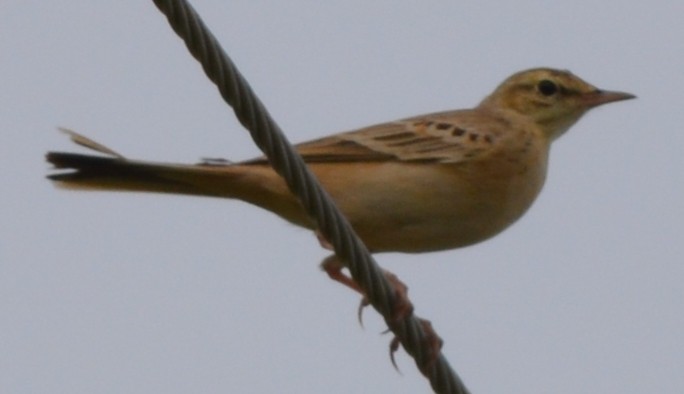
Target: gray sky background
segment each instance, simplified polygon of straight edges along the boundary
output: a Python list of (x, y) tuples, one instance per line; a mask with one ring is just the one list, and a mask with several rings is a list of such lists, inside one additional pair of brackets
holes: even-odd
[[(599, 87), (634, 92), (639, 100), (609, 105), (590, 113), (554, 146), (546, 188), (527, 216), (497, 238), (471, 248), (421, 255), (379, 254), (378, 261), (408, 283), (417, 314), (430, 319), (445, 342), (443, 351), (473, 393), (684, 393), (684, 289), (684, 186), (684, 110), (684, 3), (678, 0), (645, 2), (578, 0), (566, 3), (535, 1), (456, 1), (431, 4), (405, 1), (277, 2), (196, 0), (196, 7), (293, 142), (367, 125), (437, 110), (473, 106), (513, 71), (538, 66), (566, 68)], [(326, 255), (309, 232), (295, 228), (266, 212), (236, 201), (152, 195), (65, 192), (56, 189), (43, 177), (50, 170), (42, 157), (47, 150), (81, 151), (56, 131), (57, 125), (72, 128), (134, 158), (194, 162), (201, 157), (249, 158), (259, 153), (151, 1), (8, 1), (0, 4), (0, 148), (2, 153), (0, 251), (0, 392), (5, 393), (217, 393), (248, 392), (404, 393), (429, 392), (429, 386), (402, 350), (396, 355), (403, 377), (391, 367), (382, 321), (369, 309), (364, 330), (356, 322), (357, 295), (328, 279), (317, 266)]]

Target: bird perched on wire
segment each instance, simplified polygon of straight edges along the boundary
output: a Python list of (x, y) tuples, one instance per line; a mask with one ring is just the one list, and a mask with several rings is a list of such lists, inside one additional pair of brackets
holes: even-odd
[[(590, 109), (603, 104), (634, 98), (632, 94), (598, 89), (569, 72), (546, 68), (537, 68), (516, 73), (508, 78), (475, 108), (427, 114), (341, 133), (297, 145), (297, 150), (371, 252), (391, 251), (413, 253), (443, 250), (467, 246), (492, 237), (512, 224), (526, 212), (541, 190), (545, 180), (550, 145)], [(102, 155), (49, 152), (46, 159), (61, 171), (47, 176), (61, 187), (77, 189), (167, 193), (239, 199), (268, 210), (297, 225), (316, 230), (314, 221), (308, 217), (285, 183), (263, 157), (239, 163), (209, 161), (191, 165), (159, 163), (131, 160), (102, 145), (75, 133), (69, 132), (74, 142), (96, 151)], [(323, 265), (331, 276), (353, 287), (354, 283), (340, 275), (341, 266), (332, 259)]]

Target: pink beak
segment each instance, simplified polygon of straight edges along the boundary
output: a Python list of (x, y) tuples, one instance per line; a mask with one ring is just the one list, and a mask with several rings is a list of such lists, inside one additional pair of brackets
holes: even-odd
[(582, 101), (588, 108), (592, 108), (601, 105), (613, 102), (621, 101), (636, 98), (636, 96), (632, 94), (623, 92), (608, 91), (598, 89), (592, 92), (587, 93), (582, 96)]

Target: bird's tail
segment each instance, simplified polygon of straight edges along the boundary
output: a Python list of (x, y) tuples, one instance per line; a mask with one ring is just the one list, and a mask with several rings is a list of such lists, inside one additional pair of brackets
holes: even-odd
[(94, 155), (60, 152), (48, 152), (45, 159), (60, 171), (46, 176), (60, 187), (69, 189), (153, 192), (235, 198), (246, 199), (242, 194), (249, 191), (244, 190), (244, 182), (239, 181), (247, 172), (229, 164), (204, 164), (190, 165), (172, 164), (130, 160), (109, 148), (72, 131), (61, 129), (77, 144), (85, 147), (104, 155)]
[(311, 228), (312, 223), (302, 209), (298, 201), (289, 191), (285, 183), (265, 161), (258, 161), (248, 164), (232, 164), (221, 161), (213, 161), (192, 165), (172, 164), (130, 160), (107, 147), (69, 130), (62, 130), (70, 136), (73, 142), (102, 154), (93, 155), (59, 152), (48, 152), (46, 158), (58, 171), (47, 176), (59, 186), (66, 189), (124, 191), (165, 193), (240, 199), (273, 212), (293, 223)]

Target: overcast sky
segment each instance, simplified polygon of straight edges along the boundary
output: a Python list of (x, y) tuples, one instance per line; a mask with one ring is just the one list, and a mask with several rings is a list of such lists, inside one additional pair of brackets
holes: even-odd
[[(496, 238), (466, 249), (419, 255), (383, 254), (376, 259), (407, 282), (418, 315), (428, 318), (445, 341), (443, 352), (473, 393), (684, 393), (684, 238), (684, 109), (684, 3), (678, 0), (651, 1), (579, 0), (564, 3), (537, 1), (455, 1), (432, 4), (405, 1), (283, 2), (196, 0), (195, 6), (292, 141), (302, 141), (357, 127), (428, 112), (472, 106), (512, 72), (540, 65), (567, 69), (602, 88), (632, 92), (640, 98), (593, 110), (554, 145), (547, 185), (527, 216)], [(2, 154), (0, 249), (0, 392), (5, 393), (234, 393), (250, 392), (403, 393), (429, 392), (428, 384), (402, 350), (396, 355), (402, 376), (391, 367), (382, 320), (369, 309), (362, 329), (355, 319), (359, 296), (328, 279), (317, 267), (326, 254), (311, 234), (244, 203), (225, 200), (138, 194), (79, 193), (56, 190), (43, 176), (50, 171), (42, 156), (49, 150), (82, 151), (55, 130), (57, 126), (70, 127), (129, 156), (155, 160), (193, 162), (202, 157), (248, 158), (260, 154), (151, 1), (7, 1), (0, 4), (0, 147)]]

